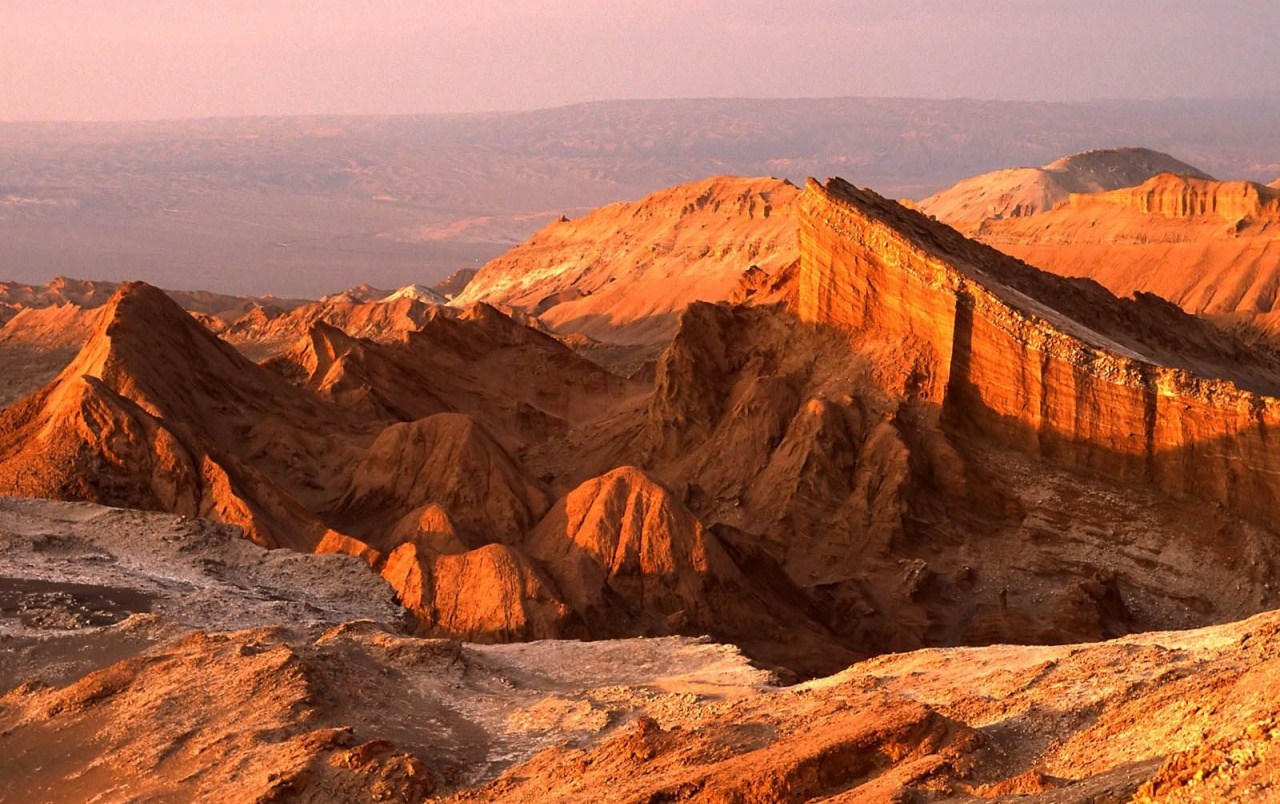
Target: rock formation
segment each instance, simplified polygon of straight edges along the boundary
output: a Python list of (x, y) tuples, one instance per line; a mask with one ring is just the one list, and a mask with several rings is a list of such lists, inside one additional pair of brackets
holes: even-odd
[[(642, 421), (602, 426), (595, 438), (628, 444), (630, 460), (678, 492), (697, 518), (733, 543), (763, 549), (851, 649), (869, 652), (972, 641), (1059, 641), (1100, 638), (1136, 629), (1205, 622), (1259, 610), (1274, 601), (1269, 514), (1276, 504), (1267, 440), (1279, 374), (1276, 361), (1151, 296), (1119, 301), (1095, 284), (1046, 275), (873, 194), (836, 182), (808, 187), (799, 204), (801, 225), (796, 317), (777, 307), (691, 306), (656, 369), (656, 388)], [(618, 452), (575, 452), (582, 473), (599, 473)], [(1185, 584), (1191, 565), (1220, 578), (1196, 592)]]
[(277, 376), (253, 364), (201, 326), (160, 291), (139, 283), (123, 286), (101, 310), (93, 335), (74, 361), (50, 385), (0, 414), (0, 487), (8, 494), (75, 499), (212, 517), (244, 526), (250, 538), (274, 546), (313, 547), (322, 530), (312, 515), (283, 486), (314, 484), (316, 473), (336, 446), (285, 423), (306, 420), (325, 429), (337, 428), (336, 419)]
[(1087, 209), (1096, 205), (1112, 205), (1149, 215), (1160, 215), (1171, 218), (1192, 219), (1215, 216), (1225, 222), (1237, 225), (1237, 231), (1247, 225), (1263, 225), (1280, 221), (1280, 194), (1273, 188), (1247, 181), (1220, 182), (1193, 176), (1162, 173), (1137, 186), (1109, 192), (1073, 193), (1069, 205), (1077, 209)]
[[(350, 523), (357, 533), (376, 533), (425, 505), (436, 503), (456, 526), (482, 543), (496, 542), (515, 543), (545, 512), (549, 504), (543, 491), (526, 479), (500, 445), (474, 420), (462, 414), (444, 413), (411, 422), (392, 425), (383, 430), (354, 466), (348, 489), (337, 508), (337, 518)], [(374, 545), (388, 550), (394, 547), (371, 536)]]
[(1072, 194), (1105, 192), (1136, 186), (1159, 174), (1170, 173), (1202, 179), (1211, 179), (1207, 174), (1166, 154), (1144, 148), (1132, 147), (1089, 151), (1062, 158), (1042, 167), (1025, 167), (1000, 170), (966, 179), (919, 202), (917, 209), (965, 232), (970, 232), (987, 219), (1020, 218), (1045, 212), (1069, 200)]
[(1072, 195), (1070, 202), (1053, 211), (1025, 221), (986, 221), (976, 237), (1010, 254), (1057, 274), (1093, 278), (1119, 295), (1148, 291), (1174, 302), (1187, 311), (1205, 315), (1220, 323), (1245, 325), (1264, 334), (1274, 334), (1280, 322), (1275, 289), (1280, 252), (1274, 242), (1280, 207), (1277, 189), (1249, 182), (1216, 182), (1163, 174), (1135, 188), (1105, 193)]
[(799, 191), (782, 180), (718, 177), (661, 191), (634, 203), (609, 205), (577, 220), (555, 222), (509, 253), (486, 264), (452, 303), (463, 307), (479, 302), (516, 307), (538, 316), (557, 332), (572, 332), (622, 344), (662, 344), (670, 337), (681, 309), (696, 300), (718, 301), (729, 297), (742, 273), (754, 264), (769, 273), (795, 258), (793, 203)]
[(1116, 181), (1081, 183), (1057, 195), (1052, 206), (1027, 206), (1018, 214), (981, 211), (976, 205), (959, 203), (977, 193), (981, 199), (994, 190), (994, 174), (969, 179), (919, 205), (922, 210), (1011, 255), (1057, 275), (1093, 278), (1119, 296), (1150, 292), (1236, 332), (1247, 340), (1273, 348), (1280, 342), (1280, 311), (1276, 311), (1277, 259), (1274, 237), (1280, 202), (1275, 186), (1245, 181), (1216, 181), (1188, 165), (1153, 159), (1147, 165), (1162, 172), (1116, 172)]
[(409, 295), (392, 295), (386, 298), (371, 300), (356, 299), (345, 296), (299, 306), (291, 310), (269, 307), (260, 307), (229, 323), (221, 334), (226, 340), (254, 359), (261, 359), (277, 356), (289, 349), (317, 323), (337, 328), (350, 337), (371, 339), (381, 342), (396, 342), (421, 327), (438, 310), (436, 302)]
[(462, 268), (455, 271), (434, 286), (435, 292), (447, 299), (451, 300), (460, 294), (477, 274), (479, 269)]
[(481, 643), (583, 637), (592, 634), (577, 624), (572, 609), (558, 598), (553, 586), (539, 569), (520, 552), (500, 544), (491, 544), (463, 553), (430, 553), (411, 543), (403, 543), (391, 553), (381, 574), (396, 591), (397, 599), (417, 617), (416, 633), (423, 636), (444, 636)]
[[(120, 287), (118, 283), (76, 280), (61, 277), (39, 286), (0, 281), (0, 406), (6, 406), (46, 384), (65, 368), (91, 334), (100, 310)], [(269, 297), (255, 298), (196, 291), (165, 291), (169, 296), (214, 332), (221, 332), (232, 322), (266, 306), (281, 313), (303, 302)]]
[[(263, 550), (206, 521), (80, 504), (0, 499), (0, 637), (0, 798), (17, 801), (139, 797), (182, 800), (505, 801), (600, 801), (602, 789), (619, 801), (696, 800), (998, 800), (1147, 802), (1269, 800), (1280, 783), (1280, 694), (1274, 682), (1280, 619), (1274, 612), (1208, 629), (1135, 635), (1099, 644), (932, 649), (878, 657), (797, 686), (783, 687), (730, 646), (684, 637), (494, 645), (416, 638), (405, 633), (381, 581), (352, 559)], [(508, 623), (514, 607), (484, 608), (516, 588), (525, 611), (555, 611), (494, 547), (455, 560), (489, 565), (495, 596), (473, 597), (447, 585), (468, 574), (444, 568), (425, 590), (464, 634), (472, 624)]]
[[(1280, 361), (1151, 296), (1119, 301), (1095, 284), (1041, 273), (890, 201), (837, 181), (810, 185), (791, 208), (799, 223), (799, 259), (770, 272), (742, 270), (737, 304), (692, 303), (647, 379), (622, 380), (486, 303), (460, 310), (424, 305), (420, 320), (372, 302), (337, 300), (264, 319), (306, 325), (302, 338), (266, 367), (252, 364), (154, 289), (135, 284), (118, 291), (74, 365), (56, 381), (0, 416), (0, 480), (7, 491), (169, 510), (230, 521), (264, 544), (355, 556), (388, 581), (426, 634), (511, 639), (707, 633), (732, 642), (786, 677), (827, 673), (860, 656), (938, 645), (1096, 640), (1144, 629), (1202, 625), (1254, 613), (1275, 603), (1274, 464), (1266, 447), (1280, 387)], [(387, 328), (380, 342), (353, 335), (314, 312), (361, 311), (344, 324)]]
[(898, 343), (906, 391), (939, 407), (944, 415), (1028, 453), (1129, 481), (1145, 481), (1176, 495), (1194, 495), (1263, 519), (1280, 501), (1269, 477), (1277, 467), (1263, 444), (1280, 414), (1280, 373), (1274, 360), (1252, 356), (1191, 317), (1175, 315), (1153, 299), (1117, 300), (1095, 285), (1065, 281), (1023, 265), (846, 184), (834, 182), (823, 190), (812, 184), (802, 218), (799, 314), (803, 320), (834, 324)]

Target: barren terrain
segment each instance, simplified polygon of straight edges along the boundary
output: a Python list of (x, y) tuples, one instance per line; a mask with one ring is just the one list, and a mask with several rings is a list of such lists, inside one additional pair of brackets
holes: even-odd
[(392, 289), (416, 282), (432, 284), (458, 268), (474, 268), (514, 246), (560, 215), (574, 217), (607, 203), (634, 200), (661, 188), (717, 175), (772, 175), (799, 183), (808, 175), (844, 175), (894, 196), (921, 198), (967, 176), (1018, 164), (1037, 165), (1083, 149), (1140, 144), (1166, 151), (1215, 175), (1270, 181), (1280, 174), (1280, 154), (1273, 136), (1280, 107), (1267, 102), (1044, 103), (848, 99), (615, 101), (520, 113), (405, 117), (253, 118), (113, 124), (9, 123), (0, 125), (0, 257), (9, 279), (40, 284), (60, 275), (120, 281), (141, 278), (159, 286), (315, 298), (361, 282)]
[(831, 677), (787, 688), (747, 664), (734, 648), (686, 638), (485, 646), (409, 638), (387, 587), (354, 559), (264, 551), (214, 523), (79, 504), (0, 500), (0, 576), (6, 578), (0, 612), (0, 795), (9, 800), (132, 800), (461, 801), (963, 801), (1017, 796), (1026, 802), (1267, 800), (1278, 785), (1275, 614), (1200, 631), (1153, 633), (1090, 646), (974, 648), (920, 651), (865, 661)]
[[(0, 798), (20, 800), (883, 801), (1013, 800), (1120, 802), (1274, 798), (1280, 707), (1273, 681), (1280, 600), (1280, 459), (1270, 446), (1280, 419), (1280, 356), (1148, 292), (1116, 297), (1096, 282), (1040, 271), (895, 201), (849, 183), (717, 177), (554, 223), (469, 279), (439, 286), (363, 284), (314, 302), (160, 290), (144, 282), (4, 285), (0, 350), (11, 369), (1, 393), (26, 395), (0, 411), (0, 758)], [(1166, 160), (1142, 151), (1137, 167), (1110, 176), (1106, 153), (1046, 167), (1078, 182), (1143, 184), (1068, 195), (1066, 204), (981, 224), (1031, 226), (1086, 208), (1098, 221), (1158, 215), (1163, 232), (1195, 238), (1231, 218), (1236, 234), (1261, 237), (1280, 213), (1273, 187), (1151, 172)]]

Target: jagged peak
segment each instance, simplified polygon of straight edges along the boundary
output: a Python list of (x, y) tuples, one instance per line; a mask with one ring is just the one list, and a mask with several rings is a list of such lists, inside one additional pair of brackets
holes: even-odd
[(455, 271), (443, 280), (435, 285), (433, 289), (442, 296), (450, 300), (460, 294), (477, 274), (479, 269), (471, 268), (463, 268)]
[(547, 505), (545, 494), (525, 476), (495, 438), (471, 416), (459, 413), (439, 413), (412, 422), (396, 423), (385, 428), (354, 467), (348, 491), (339, 507), (347, 517), (365, 523), (375, 520), (388, 527), (414, 509), (429, 503), (438, 503), (458, 528), (496, 540), (513, 541), (544, 513)]
[(301, 379), (312, 379), (325, 375), (333, 364), (357, 345), (360, 341), (341, 329), (322, 320), (316, 320), (311, 323), (305, 335), (298, 339), (292, 347), (267, 363), (288, 376), (295, 376)]
[(458, 316), (459, 320), (477, 323), (486, 323), (505, 327), (517, 325), (513, 318), (492, 304), (485, 302), (477, 302), (466, 307)]
[(64, 372), (63, 376), (89, 375), (111, 381), (114, 369), (121, 369), (124, 373), (190, 371), (194, 364), (211, 362), (242, 368), (254, 365), (211, 332), (161, 290), (143, 282), (130, 282), (121, 286), (102, 308), (90, 336), (78, 355)]
[(373, 301), (387, 296), (390, 292), (384, 289), (376, 288), (366, 283), (362, 283), (353, 287), (321, 297), (320, 304), (335, 303), (353, 303), (358, 304)]
[(539, 527), (533, 542), (538, 546), (534, 553), (550, 557), (573, 546), (589, 551), (598, 562), (612, 573), (626, 571), (659, 574), (674, 572), (678, 563), (687, 563), (696, 571), (705, 571), (704, 534), (701, 524), (672, 493), (636, 466), (621, 466), (581, 484), (562, 499)]

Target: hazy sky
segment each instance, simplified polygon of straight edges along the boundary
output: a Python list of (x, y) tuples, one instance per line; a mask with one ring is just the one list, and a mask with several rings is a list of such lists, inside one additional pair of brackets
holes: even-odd
[(1261, 0), (642, 0), (0, 0), (0, 119), (123, 119), (251, 114), (444, 112), (535, 108), (595, 99), (733, 96), (782, 97), (860, 95), (1021, 99), (1148, 98), (1280, 94), (1280, 72), (1274, 68), (1275, 37), (1280, 31), (1280, 2)]

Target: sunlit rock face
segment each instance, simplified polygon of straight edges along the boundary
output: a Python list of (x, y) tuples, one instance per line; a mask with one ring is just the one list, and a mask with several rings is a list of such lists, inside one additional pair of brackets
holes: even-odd
[(1066, 466), (1097, 471), (1116, 479), (1152, 483), (1162, 491), (1196, 496), (1251, 516), (1266, 516), (1280, 502), (1279, 461), (1267, 440), (1280, 416), (1275, 370), (1197, 320), (1148, 295), (1117, 300), (1094, 283), (1062, 279), (1038, 271), (876, 195), (834, 179), (824, 186), (811, 181), (800, 201), (799, 314), (803, 320), (846, 327), (885, 358), (877, 362), (889, 388), (937, 405), (943, 421)]
[(1147, 214), (1159, 214), (1167, 217), (1186, 218), (1213, 216), (1232, 222), (1243, 220), (1255, 221), (1280, 219), (1280, 193), (1275, 188), (1248, 181), (1215, 181), (1203, 178), (1165, 173), (1154, 177), (1138, 186), (1100, 193), (1072, 194), (1069, 202), (1072, 207), (1083, 208), (1098, 205), (1113, 205), (1129, 208)]

